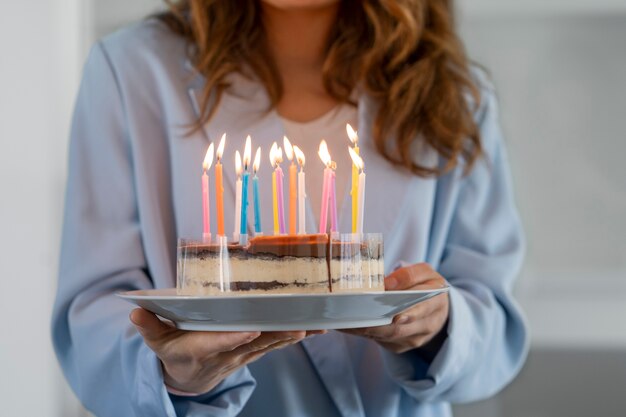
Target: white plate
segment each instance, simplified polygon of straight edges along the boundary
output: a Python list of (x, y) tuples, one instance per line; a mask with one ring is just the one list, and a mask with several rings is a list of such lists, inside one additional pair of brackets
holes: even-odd
[(187, 330), (240, 331), (312, 330), (353, 328), (385, 325), (390, 323), (395, 315), (412, 306), (436, 295), (448, 291), (446, 287), (430, 290), (373, 292), (366, 293), (301, 294), (250, 295), (228, 296), (178, 296), (174, 288), (123, 292), (117, 295), (162, 317), (173, 321), (179, 328)]

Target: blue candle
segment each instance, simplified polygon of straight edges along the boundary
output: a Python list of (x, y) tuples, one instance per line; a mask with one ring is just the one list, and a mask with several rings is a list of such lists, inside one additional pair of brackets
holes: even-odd
[(255, 234), (260, 234), (262, 230), (261, 225), (260, 207), (259, 200), (258, 177), (256, 174), (253, 178), (253, 195), (254, 205), (255, 227)]
[(241, 214), (240, 235), (247, 235), (247, 218), (248, 196), (249, 168), (251, 157), (251, 140), (250, 136), (247, 136), (245, 145), (243, 161), (244, 167), (244, 172), (242, 178), (242, 189), (241, 210)]
[(245, 171), (243, 175), (242, 180), (242, 194), (241, 217), (241, 221), (240, 234), (242, 235), (247, 234), (247, 216), (248, 196), (248, 192), (249, 172)]

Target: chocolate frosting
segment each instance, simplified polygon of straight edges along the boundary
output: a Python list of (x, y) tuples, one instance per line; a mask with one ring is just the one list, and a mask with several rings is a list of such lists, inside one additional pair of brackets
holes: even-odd
[(255, 237), (249, 240), (248, 253), (256, 255), (261, 254), (272, 255), (280, 257), (290, 256), (293, 257), (307, 257), (326, 258), (328, 247), (328, 235), (324, 234), (313, 234), (309, 235), (265, 236)]

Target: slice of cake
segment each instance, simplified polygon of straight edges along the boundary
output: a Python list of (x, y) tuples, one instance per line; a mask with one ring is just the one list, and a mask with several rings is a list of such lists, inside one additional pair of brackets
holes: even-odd
[(178, 245), (177, 266), (177, 293), (181, 295), (218, 295), (231, 290), (232, 265), (236, 266), (247, 259), (247, 252), (243, 246), (236, 244), (221, 245), (215, 244), (206, 244), (181, 240)]
[(345, 235), (338, 239), (333, 239), (330, 244), (329, 265), (332, 292), (351, 292), (384, 291), (384, 270), (383, 243), (380, 235), (366, 235), (365, 240), (354, 242), (351, 235)]

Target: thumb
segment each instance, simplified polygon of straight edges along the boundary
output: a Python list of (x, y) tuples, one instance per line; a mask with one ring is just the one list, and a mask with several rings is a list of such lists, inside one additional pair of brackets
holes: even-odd
[(154, 344), (162, 340), (164, 335), (175, 329), (158, 319), (156, 315), (142, 308), (136, 308), (131, 313), (129, 318), (147, 343)]

